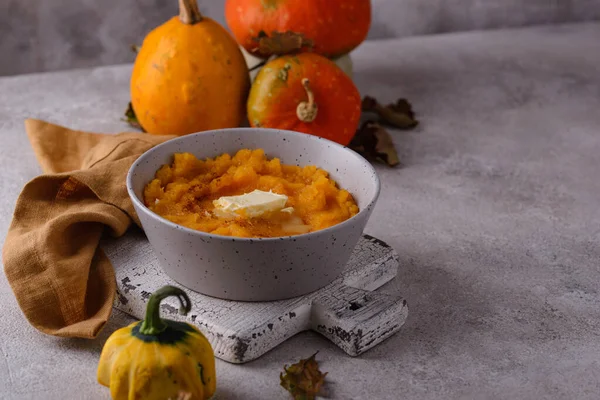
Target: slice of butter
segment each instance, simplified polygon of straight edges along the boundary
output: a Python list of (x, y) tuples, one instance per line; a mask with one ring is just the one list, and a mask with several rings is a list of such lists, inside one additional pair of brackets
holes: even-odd
[(286, 210), (286, 212), (293, 211), (285, 208), (288, 197), (284, 195), (259, 190), (255, 190), (246, 194), (235, 196), (224, 196), (212, 202), (215, 208), (214, 212), (218, 216), (228, 218), (242, 216), (249, 218), (254, 218), (259, 217), (266, 213)]

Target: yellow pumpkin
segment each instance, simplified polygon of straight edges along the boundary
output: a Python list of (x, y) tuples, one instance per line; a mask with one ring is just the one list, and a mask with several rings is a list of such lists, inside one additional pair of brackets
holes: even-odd
[(236, 127), (243, 121), (245, 114), (245, 103), (250, 85), (248, 70), (243, 56), (237, 44), (230, 34), (217, 22), (200, 14), (196, 0), (179, 0), (180, 14), (150, 32), (144, 40), (134, 63), (130, 85), (132, 107), (141, 126), (147, 133), (183, 135), (205, 130)]
[(99, 383), (110, 388), (111, 395), (114, 400), (159, 400), (176, 399), (180, 393), (186, 393), (189, 400), (207, 400), (216, 392), (216, 380), (214, 352), (209, 342), (197, 328), (187, 323), (160, 318), (160, 302), (166, 297), (177, 296), (182, 304), (181, 311), (186, 315), (191, 309), (190, 300), (186, 293), (177, 287), (165, 286), (152, 294), (148, 302), (145, 319), (115, 331), (106, 342), (101, 354), (97, 372), (97, 378)]

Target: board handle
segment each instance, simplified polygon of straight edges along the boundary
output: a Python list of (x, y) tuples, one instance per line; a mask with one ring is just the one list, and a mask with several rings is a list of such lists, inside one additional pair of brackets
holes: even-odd
[(408, 306), (406, 300), (399, 296), (386, 293), (372, 292), (347, 286), (343, 286), (314, 300), (311, 317), (311, 328), (327, 337), (351, 356), (357, 356), (380, 343), (398, 331), (404, 323), (408, 314)]

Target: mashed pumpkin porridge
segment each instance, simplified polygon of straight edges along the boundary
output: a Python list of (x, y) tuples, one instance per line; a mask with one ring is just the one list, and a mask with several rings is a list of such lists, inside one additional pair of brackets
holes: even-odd
[(144, 191), (144, 203), (150, 210), (171, 221), (189, 228), (220, 235), (243, 237), (275, 237), (295, 235), (320, 230), (342, 222), (357, 214), (359, 208), (350, 193), (338, 187), (325, 171), (314, 166), (301, 167), (282, 164), (278, 158), (268, 159), (262, 149), (253, 150), (243, 149), (233, 155), (223, 154), (213, 159), (200, 160), (190, 153), (175, 153), (172, 165), (162, 165)]

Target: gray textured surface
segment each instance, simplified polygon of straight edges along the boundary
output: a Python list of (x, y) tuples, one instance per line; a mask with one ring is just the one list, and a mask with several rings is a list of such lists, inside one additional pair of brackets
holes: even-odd
[[(50, 0), (1, 0), (0, 8), (0, 75), (7, 75), (104, 65), (131, 62), (134, 57), (130, 50), (130, 45), (140, 43), (147, 32), (177, 13), (177, 0)], [(390, 38), (433, 33), (534, 25), (539, 24), (596, 20), (600, 19), (600, 2), (596, 0), (372, 0), (373, 10), (373, 22), (369, 38)], [(201, 11), (224, 25), (224, 0), (199, 0)]]
[[(350, 358), (318, 334), (302, 333), (256, 361), (239, 367), (218, 361), (219, 399), (285, 399), (277, 378), (282, 365), (318, 350), (323, 369), (328, 372), (329, 387), (335, 399), (597, 399), (600, 391), (600, 298), (598, 293), (600, 249), (600, 136), (600, 23), (496, 32), (457, 34), (368, 43), (354, 54), (356, 79), (361, 90), (386, 101), (402, 94), (412, 100), (423, 123), (416, 132), (393, 134), (406, 168), (397, 170), (378, 167), (385, 189), (366, 231), (390, 243), (400, 254), (399, 276), (385, 288), (408, 299), (412, 312), (401, 332), (358, 358)], [(35, 116), (75, 128), (109, 132), (126, 128), (118, 119), (126, 102), (129, 67), (123, 66), (54, 74), (0, 79), (0, 159), (4, 168), (0, 171), (0, 240), (4, 237), (17, 194), (25, 182), (39, 172), (23, 131), (23, 118)], [(0, 301), (3, 313), (0, 329), (0, 397), (15, 399), (107, 399), (107, 391), (95, 383), (95, 368), (103, 341), (115, 329), (131, 321), (116, 312), (97, 341), (67, 340), (44, 336), (25, 323), (3, 275), (0, 279)]]

